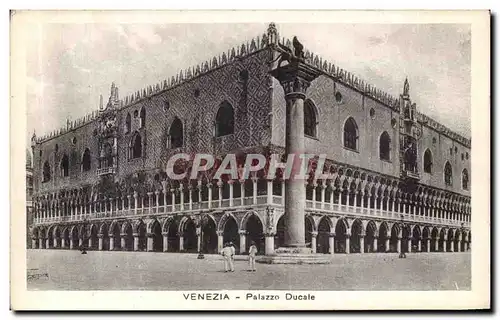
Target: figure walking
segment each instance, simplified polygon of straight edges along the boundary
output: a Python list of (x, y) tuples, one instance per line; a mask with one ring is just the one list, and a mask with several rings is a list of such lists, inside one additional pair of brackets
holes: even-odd
[(255, 266), (256, 255), (258, 251), (256, 245), (254, 244), (256, 243), (252, 241), (249, 250), (249, 261), (250, 271), (256, 271)]
[(224, 258), (224, 266), (225, 272), (232, 271), (230, 272), (234, 272), (233, 257), (233, 251), (229, 244), (227, 243), (226, 242), (222, 251), (222, 255)]

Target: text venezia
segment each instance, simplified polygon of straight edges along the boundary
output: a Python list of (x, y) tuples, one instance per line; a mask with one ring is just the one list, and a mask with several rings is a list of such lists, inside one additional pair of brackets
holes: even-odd
[[(240, 297), (236, 296), (231, 299), (229, 295), (225, 293), (193, 293), (189, 294), (183, 294), (185, 300), (205, 300), (210, 301), (225, 300), (240, 299)], [(246, 300), (279, 300), (283, 297), (280, 295), (274, 295), (258, 294), (248, 293), (244, 296)], [(315, 296), (312, 294), (299, 294), (286, 293), (283, 298), (286, 300), (315, 300)]]

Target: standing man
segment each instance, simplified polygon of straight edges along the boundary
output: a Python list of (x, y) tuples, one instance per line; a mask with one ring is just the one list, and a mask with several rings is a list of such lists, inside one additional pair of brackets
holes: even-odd
[(222, 251), (222, 255), (224, 258), (224, 264), (225, 272), (232, 271), (230, 272), (234, 272), (233, 257), (233, 252), (231, 248), (228, 243), (225, 243)]
[(255, 242), (252, 241), (249, 250), (249, 259), (250, 271), (256, 271), (255, 266), (255, 261), (257, 252), (258, 252)]

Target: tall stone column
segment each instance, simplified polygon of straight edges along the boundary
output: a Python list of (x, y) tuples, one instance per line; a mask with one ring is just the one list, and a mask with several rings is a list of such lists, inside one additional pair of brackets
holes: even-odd
[(274, 240), (275, 234), (273, 233), (266, 233), (265, 236), (265, 254), (268, 255), (272, 255), (274, 252)]
[(242, 254), (246, 252), (246, 230), (241, 230), (239, 231), (240, 239), (240, 249), (239, 253)]
[(365, 248), (364, 243), (365, 237), (364, 235), (360, 235), (360, 253), (365, 253)]
[(181, 253), (184, 249), (184, 239), (183, 235), (180, 235), (179, 238), (179, 250)]
[(426, 245), (427, 252), (430, 252), (430, 238), (429, 238), (425, 241), (427, 241), (427, 247)]
[(113, 251), (114, 249), (114, 237), (110, 237), (109, 240), (110, 241), (109, 244), (109, 251)]
[(63, 238), (65, 237), (61, 238), (61, 249), (64, 249), (66, 245), (65, 242), (65, 238)]
[(398, 236), (397, 243), (397, 252), (400, 253), (401, 253), (401, 237)]
[(390, 243), (390, 242), (389, 238), (387, 238), (385, 239), (384, 252), (385, 252), (389, 251)]
[(151, 252), (154, 251), (153, 245), (154, 235), (155, 234), (149, 233), (147, 235), (147, 251)]
[(346, 237), (346, 246), (345, 250), (346, 254), (349, 254), (350, 252), (350, 234), (347, 234)]
[(331, 233), (329, 236), (329, 252), (330, 254), (334, 254), (335, 250), (335, 245), (334, 247), (335, 242), (334, 235), (335, 237), (334, 233)]
[(373, 242), (372, 252), (377, 252), (378, 250), (378, 237), (374, 237)]
[(32, 239), (32, 249), (37, 249), (36, 240), (37, 239)]
[(101, 251), (103, 250), (103, 236), (104, 235), (100, 234), (98, 236), (98, 250)]
[(439, 238), (435, 238), (435, 251), (438, 252), (439, 250)]
[(134, 242), (134, 247), (133, 245), (134, 251), (139, 251), (139, 238), (138, 234), (133, 234)]
[(70, 238), (70, 245), (69, 243), (70, 247), (71, 250), (74, 249), (74, 242), (73, 238)]
[(120, 245), (121, 245), (121, 249), (125, 251), (126, 249), (127, 251), (126, 244), (126, 240), (127, 234), (121, 234)]
[(288, 65), (280, 66), (270, 73), (277, 79), (278, 79), (284, 90), (286, 103), (286, 116), (285, 151), (287, 155), (294, 155), (294, 169), (290, 178), (285, 181), (285, 226), (287, 231), (285, 234), (285, 247), (305, 248), (305, 213), (306, 193), (304, 180), (293, 177), (297, 174), (304, 171), (305, 164), (298, 156), (305, 153), (304, 122), (304, 101), (306, 97), (306, 92), (312, 80), (319, 76), (319, 72), (305, 64), (299, 56), (295, 59), (291, 59)]
[(221, 253), (223, 248), (223, 231), (217, 231), (218, 241), (218, 253)]
[(316, 253), (317, 251), (317, 238), (318, 232), (312, 232), (311, 235), (312, 236), (311, 239), (311, 248), (313, 253)]
[(419, 239), (417, 245), (418, 245), (417, 252), (421, 252), (422, 251), (421, 248), (422, 243), (422, 239)]
[(408, 239), (407, 242), (408, 249), (408, 253), (411, 253), (412, 251), (411, 245), (412, 245), (411, 239)]
[(167, 252), (168, 250), (168, 233), (162, 233), (163, 239), (163, 252)]

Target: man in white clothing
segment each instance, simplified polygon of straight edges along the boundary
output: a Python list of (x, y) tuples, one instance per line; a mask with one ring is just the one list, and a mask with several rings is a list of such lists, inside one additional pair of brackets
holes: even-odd
[(252, 241), (251, 245), (249, 249), (249, 259), (250, 271), (256, 271), (255, 266), (255, 261), (257, 252), (258, 252), (255, 242)]
[(232, 271), (230, 272), (234, 272), (234, 268), (233, 261), (234, 252), (232, 248), (229, 244), (225, 243), (224, 248), (222, 250), (222, 255), (224, 258), (224, 264), (225, 272)]

